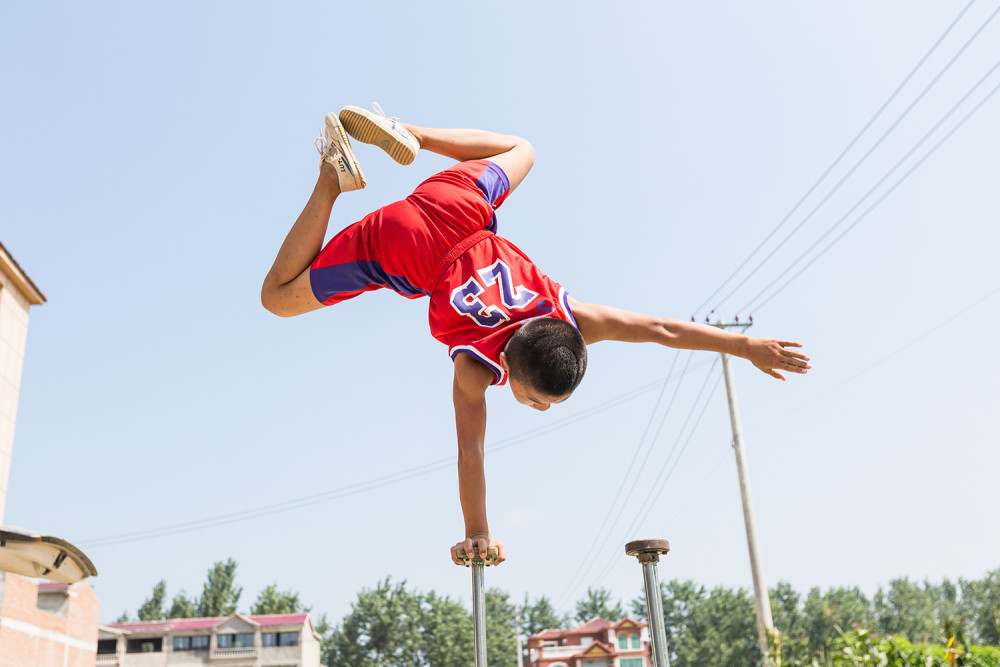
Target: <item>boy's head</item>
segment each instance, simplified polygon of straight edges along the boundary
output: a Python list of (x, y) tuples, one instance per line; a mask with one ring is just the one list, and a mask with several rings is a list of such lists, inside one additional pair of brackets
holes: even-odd
[(587, 364), (586, 343), (577, 328), (565, 321), (549, 317), (533, 319), (520, 327), (510, 340), (501, 356), (501, 361), (509, 375), (509, 384), (518, 402), (543, 411), (548, 409), (551, 404), (563, 401), (573, 392), (583, 378)]

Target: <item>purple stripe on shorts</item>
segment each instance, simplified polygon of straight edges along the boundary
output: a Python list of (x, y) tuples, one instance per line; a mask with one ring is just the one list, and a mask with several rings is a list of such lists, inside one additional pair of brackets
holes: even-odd
[[(492, 162), (488, 162), (485, 169), (475, 183), (491, 206), (495, 207), (497, 203), (510, 188), (509, 180), (502, 168)], [(492, 232), (496, 233), (497, 220), (494, 212), (491, 223), (487, 229)]]
[(338, 294), (368, 289), (372, 286), (386, 287), (408, 297), (420, 295), (429, 295), (430, 293), (415, 286), (404, 277), (387, 273), (377, 261), (358, 261), (349, 263), (311, 269), (310, 276), (313, 293), (320, 302), (325, 302)]

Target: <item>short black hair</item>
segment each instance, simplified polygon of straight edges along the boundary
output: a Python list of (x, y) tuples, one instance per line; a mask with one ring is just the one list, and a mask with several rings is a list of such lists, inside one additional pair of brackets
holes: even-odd
[(568, 322), (551, 317), (544, 317), (532, 320), (521, 326), (508, 343), (505, 350), (511, 377), (550, 398), (557, 398), (569, 395), (580, 384), (587, 366), (587, 348), (582, 335), (577, 328)]

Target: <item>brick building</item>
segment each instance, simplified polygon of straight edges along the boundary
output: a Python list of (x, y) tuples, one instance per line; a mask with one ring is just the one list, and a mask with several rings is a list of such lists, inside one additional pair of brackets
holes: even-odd
[(599, 617), (594, 617), (579, 627), (566, 630), (555, 630), (549, 629), (528, 638), (529, 661), (527, 667), (650, 667), (649, 648), (649, 638), (646, 624), (635, 622), (627, 618), (614, 623)]
[(38, 582), (18, 575), (0, 572), (0, 667), (94, 667), (95, 660), (99, 604), (94, 592), (86, 582), (73, 584)]
[(99, 626), (96, 667), (153, 667), (213, 665), (232, 667), (320, 667), (320, 637), (315, 631), (307, 614), (245, 615), (236, 613), (228, 617), (178, 619), (130, 623), (118, 623)]

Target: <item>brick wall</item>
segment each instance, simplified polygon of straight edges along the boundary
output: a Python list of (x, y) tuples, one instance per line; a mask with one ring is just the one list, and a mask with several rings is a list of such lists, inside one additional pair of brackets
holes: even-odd
[(0, 667), (94, 667), (96, 660), (96, 644), (98, 628), (99, 604), (95, 594), (86, 582), (75, 584), (63, 590), (45, 593), (46, 596), (66, 596), (66, 604), (60, 605), (48, 604), (48, 608), (60, 608), (59, 614), (38, 608), (38, 585), (36, 581), (8, 573), (0, 572)]

